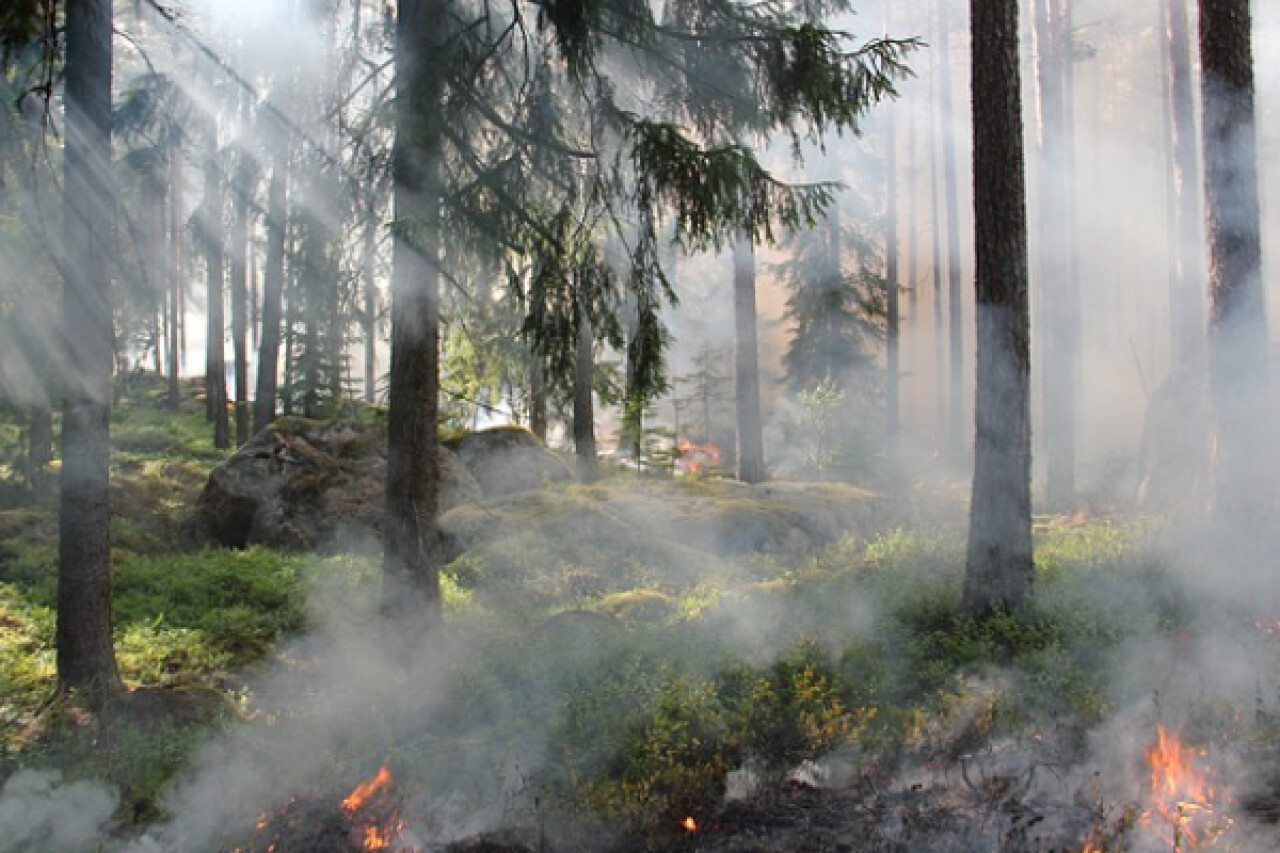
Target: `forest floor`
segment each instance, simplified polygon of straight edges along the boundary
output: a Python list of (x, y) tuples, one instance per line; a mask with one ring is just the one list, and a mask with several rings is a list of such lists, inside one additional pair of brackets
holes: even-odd
[[(433, 850), (470, 851), (1103, 851), (1276, 849), (1280, 754), (1280, 614), (1264, 596), (1229, 596), (1185, 562), (1177, 531), (1161, 520), (1115, 514), (1038, 519), (1036, 599), (1025, 611), (975, 623), (957, 607), (963, 567), (963, 506), (939, 514), (941, 489), (927, 495), (930, 520), (851, 536), (816, 550), (708, 558), (704, 570), (677, 574), (632, 552), (619, 564), (527, 538), (499, 562), (473, 548), (447, 567), (443, 580), (449, 628), (425, 654), (377, 616), (379, 561), (371, 552), (310, 554), (208, 548), (192, 541), (185, 521), (210, 469), (223, 459), (192, 400), (180, 414), (162, 412), (154, 391), (125, 397), (113, 418), (113, 605), (121, 670), (132, 693), (99, 715), (47, 699), (52, 695), (56, 524), (52, 498), (23, 491), (0, 469), (0, 851)], [(715, 499), (718, 483), (706, 478), (673, 484)], [(0, 424), (0, 459), (12, 457), (15, 429)], [(372, 778), (365, 804), (343, 806), (344, 797)]]

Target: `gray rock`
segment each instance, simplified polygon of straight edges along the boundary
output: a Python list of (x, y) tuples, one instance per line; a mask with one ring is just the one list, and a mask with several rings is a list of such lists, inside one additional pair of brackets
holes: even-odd
[[(286, 548), (309, 549), (330, 543), (339, 537), (376, 535), (381, 532), (386, 471), (386, 429), (381, 422), (282, 418), (263, 430), (212, 473), (197, 503), (195, 525), (198, 536), (229, 547), (263, 544)], [(454, 453), (441, 447), (442, 484), (441, 507), (442, 511), (481, 498), (479, 486)]]
[(494, 498), (538, 489), (548, 484), (569, 482), (573, 480), (572, 470), (560, 457), (548, 450), (536, 436), (522, 427), (504, 426), (469, 433), (446, 444), (455, 452), (467, 469), (475, 478), (485, 498)]

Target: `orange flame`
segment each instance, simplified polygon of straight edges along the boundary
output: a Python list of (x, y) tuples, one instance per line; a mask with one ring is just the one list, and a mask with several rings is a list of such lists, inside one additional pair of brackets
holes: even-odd
[(691, 816), (687, 816), (682, 822), (682, 826), (685, 831), (690, 833), (694, 833), (698, 831), (698, 826), (695, 818)]
[(1146, 756), (1151, 772), (1153, 809), (1142, 817), (1142, 823), (1148, 823), (1153, 814), (1158, 815), (1171, 834), (1164, 837), (1175, 851), (1196, 849), (1215, 840), (1229, 830), (1232, 821), (1214, 814), (1218, 801), (1217, 793), (1204, 774), (1196, 765), (1197, 758), (1203, 758), (1207, 753), (1183, 745), (1174, 734), (1162, 725), (1157, 727), (1157, 742), (1146, 750)]
[(388, 767), (384, 763), (375, 776), (359, 784), (341, 803), (343, 810), (350, 814), (359, 810), (375, 794), (390, 785), (392, 780)]
[(681, 439), (677, 446), (680, 467), (685, 473), (694, 474), (699, 473), (704, 467), (713, 467), (718, 465), (720, 461), (720, 450), (714, 443), (697, 444), (687, 439)]

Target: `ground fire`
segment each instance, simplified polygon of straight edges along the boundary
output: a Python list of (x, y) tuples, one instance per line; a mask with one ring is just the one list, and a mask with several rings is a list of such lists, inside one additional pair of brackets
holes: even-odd
[(1140, 823), (1158, 833), (1173, 851), (1201, 849), (1213, 844), (1230, 830), (1233, 821), (1224, 813), (1225, 794), (1214, 787), (1200, 764), (1206, 753), (1184, 745), (1172, 731), (1162, 725), (1157, 727), (1156, 742), (1146, 750), (1146, 758), (1151, 774), (1151, 808), (1141, 816)]
[(362, 782), (336, 804), (332, 796), (313, 795), (296, 797), (274, 812), (261, 814), (257, 819), (252, 840), (246, 845), (234, 848), (232, 853), (352, 853), (384, 850), (388, 853), (421, 853), (421, 848), (407, 831), (399, 813), (398, 802), (392, 792), (393, 779), (385, 763), (374, 776)]
[(719, 465), (721, 454), (720, 449), (714, 444), (710, 442), (699, 444), (693, 442), (688, 439), (681, 439), (677, 446), (678, 452), (676, 466), (678, 472), (690, 475), (704, 473), (709, 469), (714, 469)]

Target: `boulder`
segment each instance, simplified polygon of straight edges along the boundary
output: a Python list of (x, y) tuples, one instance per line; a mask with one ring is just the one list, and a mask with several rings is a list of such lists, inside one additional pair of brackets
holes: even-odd
[(539, 439), (526, 429), (514, 426), (502, 426), (469, 433), (446, 443), (458, 456), (477, 482), (485, 498), (494, 498), (538, 489), (547, 484), (569, 482), (573, 480), (572, 470), (561, 458), (547, 449)]
[[(386, 469), (386, 428), (382, 422), (343, 420), (325, 421), (288, 417), (276, 420), (212, 472), (197, 503), (195, 525), (199, 536), (225, 546), (240, 547), (256, 544), (299, 549), (315, 548), (345, 536), (364, 536), (381, 533)], [(442, 511), (481, 498), (480, 488), (454, 453), (441, 447), (442, 482), (441, 507)]]

